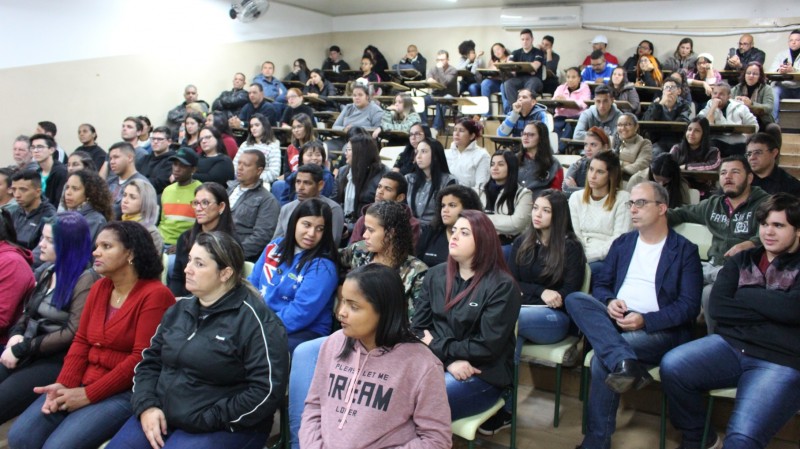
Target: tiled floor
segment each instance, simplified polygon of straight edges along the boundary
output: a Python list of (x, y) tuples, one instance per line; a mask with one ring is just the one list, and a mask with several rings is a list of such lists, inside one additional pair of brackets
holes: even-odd
[[(572, 449), (581, 442), (581, 402), (576, 398), (562, 396), (560, 425), (557, 429), (552, 426), (554, 399), (553, 393), (535, 391), (531, 387), (519, 386), (519, 421), (517, 444), (517, 449)], [(658, 449), (659, 421), (658, 416), (641, 412), (625, 411), (620, 419), (617, 431), (613, 438), (613, 449)], [(483, 448), (508, 448), (510, 433), (507, 429), (492, 437), (480, 437), (475, 446)], [(668, 426), (667, 449), (677, 448), (679, 435), (672, 428)], [(797, 444), (774, 440), (767, 449), (797, 449)], [(0, 425), (0, 449), (7, 448), (6, 437), (10, 424)], [(454, 448), (463, 449), (467, 447), (466, 441), (454, 437)]]

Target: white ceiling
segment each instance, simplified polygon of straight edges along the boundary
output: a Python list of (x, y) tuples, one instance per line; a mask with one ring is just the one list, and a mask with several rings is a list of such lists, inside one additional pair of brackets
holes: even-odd
[[(281, 0), (274, 3), (284, 3), (288, 5), (334, 16), (417, 11), (474, 8), (500, 7), (533, 5), (541, 6), (549, 4), (561, 5), (566, 2), (553, 0), (410, 0)], [(592, 3), (601, 2), (606, 0), (581, 0), (575, 3)]]

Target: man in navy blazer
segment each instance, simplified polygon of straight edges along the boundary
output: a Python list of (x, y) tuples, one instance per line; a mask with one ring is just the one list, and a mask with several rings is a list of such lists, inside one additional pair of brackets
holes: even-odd
[(691, 339), (691, 328), (699, 313), (702, 287), (702, 270), (697, 246), (669, 228), (667, 224), (668, 193), (659, 183), (647, 182), (635, 186), (626, 205), (630, 208), (634, 231), (622, 235), (613, 242), (601, 272), (594, 276), (592, 296), (577, 291), (567, 296), (565, 303), (569, 315), (588, 339), (595, 351), (591, 366), (592, 380), (589, 399), (587, 431), (580, 448), (610, 449), (620, 394), (633, 388), (641, 389), (653, 380), (647, 371), (647, 366), (656, 366), (667, 351)]

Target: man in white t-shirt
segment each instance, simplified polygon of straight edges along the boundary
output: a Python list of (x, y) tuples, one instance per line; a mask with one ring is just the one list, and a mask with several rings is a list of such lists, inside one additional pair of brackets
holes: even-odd
[(668, 228), (666, 215), (669, 199), (665, 187), (653, 182), (647, 182), (635, 186), (626, 205), (630, 208), (634, 231), (622, 235), (613, 242), (603, 268), (592, 280), (592, 296), (579, 292), (568, 295), (565, 304), (569, 315), (589, 340), (595, 352), (591, 367), (592, 372), (586, 436), (580, 448), (610, 448), (612, 435), (615, 429), (615, 413), (619, 403), (619, 394), (634, 388), (641, 389), (653, 380), (646, 368), (659, 364), (662, 356), (671, 349), (691, 339), (691, 328), (700, 310), (700, 293), (702, 289), (702, 271), (697, 246)]

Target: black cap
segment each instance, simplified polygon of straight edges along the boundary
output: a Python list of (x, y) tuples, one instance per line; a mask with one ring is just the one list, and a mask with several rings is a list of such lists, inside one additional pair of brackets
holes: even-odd
[(192, 148), (188, 147), (180, 147), (174, 156), (172, 156), (168, 159), (171, 161), (178, 161), (182, 164), (187, 166), (196, 167), (198, 163), (199, 159), (198, 155)]

